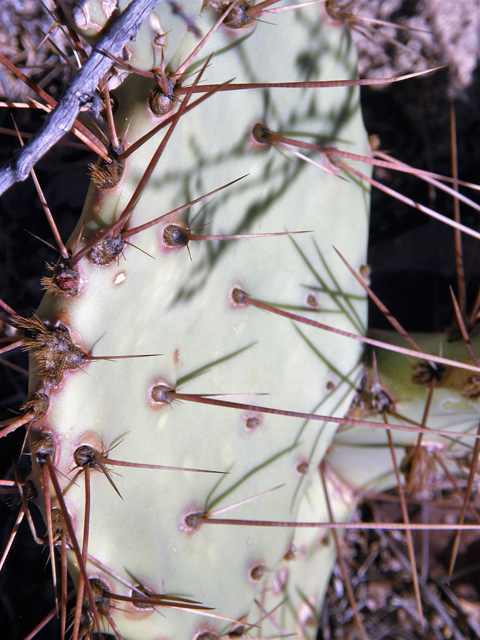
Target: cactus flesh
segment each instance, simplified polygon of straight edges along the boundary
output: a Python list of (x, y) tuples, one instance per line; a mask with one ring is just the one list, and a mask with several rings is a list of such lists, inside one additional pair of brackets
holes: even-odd
[[(71, 521), (80, 550), (87, 530), (86, 575), (103, 594), (97, 607), (102, 628), (112, 628), (126, 640), (215, 638), (230, 633), (240, 635), (259, 623), (262, 634), (297, 633), (311, 637), (311, 609), (317, 609), (333, 557), (331, 546), (323, 544), (318, 532), (298, 541), (293, 529), (213, 525), (216, 512), (232, 506), (231, 517), (294, 522), (297, 517), (328, 520), (323, 499), (312, 507), (311, 492), (317, 493), (317, 467), (333, 437), (336, 425), (254, 409), (258, 405), (286, 411), (344, 416), (351, 401), (360, 375), (361, 346), (246, 305), (243, 295), (301, 313), (352, 333), (366, 331), (366, 296), (333, 251), (336, 245), (357, 271), (365, 261), (369, 189), (328, 163), (323, 168), (263, 143), (261, 131), (276, 131), (369, 154), (356, 88), (270, 88), (216, 93), (177, 120), (161, 158), (138, 199), (127, 222), (98, 240), (98, 234), (120, 218), (162, 138), (165, 129), (126, 158), (122, 166), (97, 166), (82, 217), (68, 244), (74, 276), (56, 267), (33, 327), (23, 328), (30, 335), (32, 364), (31, 393), (48, 395), (48, 410), (30, 426), (34, 481), (53, 513)], [(322, 23), (318, 6), (313, 5), (270, 16), (267, 22), (253, 20), (241, 28), (221, 25), (183, 72), (189, 86), (209, 59), (200, 83), (219, 84), (234, 78), (236, 83), (330, 80), (345, 80), (356, 77), (356, 53), (346, 29)], [(174, 93), (165, 116), (151, 112), (155, 82), (132, 72), (116, 91), (115, 128), (124, 150), (181, 107), (185, 94)], [(154, 22), (174, 51), (162, 40), (162, 63), (172, 75), (198, 44), (198, 36), (172, 21), (166, 4)], [(202, 8), (186, 3), (184, 11), (204, 35), (227, 7), (213, 3)], [(301, 235), (189, 242), (189, 234), (202, 235), (205, 223), (211, 235), (309, 231)], [(172, 390), (182, 394), (237, 394), (218, 398), (245, 404), (244, 409), (175, 400)], [(244, 175), (244, 179), (147, 229), (128, 236), (132, 230)], [(131, 65), (145, 68), (151, 34), (139, 32)], [(64, 536), (69, 542), (69, 567), (76, 580), (83, 580), (70, 531), (58, 526), (58, 545)], [(324, 577), (304, 591), (303, 576), (317, 553)], [(143, 593), (158, 598), (157, 606), (140, 602)], [(138, 465), (116, 467), (109, 459)], [(141, 465), (162, 465), (176, 470), (147, 468)], [(63, 492), (63, 506), (51, 470)], [(197, 610), (191, 601), (214, 610)], [(80, 260), (74, 255), (88, 246)]]

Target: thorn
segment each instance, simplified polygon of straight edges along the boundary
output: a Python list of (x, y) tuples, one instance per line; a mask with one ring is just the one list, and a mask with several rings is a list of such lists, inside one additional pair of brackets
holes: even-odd
[[(455, 253), (456, 268), (457, 284), (459, 299), (460, 317), (466, 317), (466, 286), (462, 242), (462, 237), (459, 229), (455, 227), (454, 231)], [(456, 137), (456, 131), (455, 110), (453, 100), (450, 105), (450, 132), (451, 154), (451, 163), (452, 179), (458, 180), (457, 146)], [(460, 206), (458, 197), (453, 197), (453, 206), (454, 220), (460, 224)], [(453, 188), (458, 195), (458, 184), (454, 183)]]
[[(411, 495), (417, 465), (419, 462), (422, 449), (423, 433), (420, 433), (418, 437), (411, 463), (410, 471), (408, 474), (406, 492), (407, 496)], [(430, 381), (429, 390), (421, 422), (421, 427), (425, 428), (433, 397), (433, 393), (437, 381), (433, 375)]]
[[(97, 139), (93, 135), (88, 128), (77, 120), (74, 123), (73, 133), (83, 141), (88, 147), (99, 155), (107, 159), (108, 159), (108, 154), (106, 149), (102, 143)], [(35, 83), (29, 79), (26, 75), (21, 72), (0, 53), (0, 62), (10, 70), (17, 77), (21, 80), (38, 95), (43, 98), (48, 105), (53, 109), (56, 105), (56, 101), (52, 98), (42, 89)]]
[[(362, 640), (367, 640), (367, 635), (359, 614), (350, 578), (342, 551), (337, 533), (333, 528), (331, 532), (334, 539), (338, 560), (344, 584), (347, 592), (348, 598), (355, 620), (358, 632)], [(319, 471), (321, 480), (330, 522), (334, 522), (332, 509), (324, 475), (324, 465), (322, 462), (319, 467)]]
[[(85, 493), (84, 527), (83, 531), (82, 552), (82, 562), (85, 567), (87, 562), (88, 548), (89, 527), (90, 517), (90, 505), (91, 501), (90, 490), (90, 465), (84, 465)], [(73, 632), (73, 639), (78, 638), (79, 634), (81, 614), (83, 602), (83, 597), (85, 586), (83, 575), (81, 574), (78, 579), (77, 594), (75, 609)]]
[[(276, 88), (288, 89), (309, 88), (333, 88), (349, 86), (367, 86), (387, 84), (404, 81), (422, 75), (435, 72), (445, 67), (445, 65), (441, 65), (427, 70), (401, 76), (395, 77), (368, 79), (335, 80), (323, 81), (299, 82), (261, 83), (229, 83), (228, 86), (220, 85), (204, 84), (200, 85), (195, 89), (194, 93), (216, 90), (220, 91), (234, 91), (255, 89)], [(180, 87), (175, 90), (178, 95), (185, 93), (189, 87)]]
[(102, 456), (105, 463), (117, 466), (133, 468), (146, 469), (189, 472), (200, 473), (210, 473), (215, 474), (228, 475), (229, 472), (223, 471), (194, 468), (181, 467), (161, 465), (142, 463), (138, 463), (123, 461), (112, 459)]
[(202, 519), (207, 519), (214, 516), (224, 513), (239, 506), (241, 506), (273, 492), (285, 486), (285, 484), (281, 484), (270, 489), (266, 490), (230, 505), (203, 514)]
[(362, 342), (366, 344), (416, 358), (424, 358), (433, 363), (438, 363), (462, 369), (479, 371), (478, 366), (451, 360), (442, 357), (424, 353), (417, 347), (418, 351), (405, 348), (380, 341), (338, 329), (296, 314), (285, 311), (273, 306), (259, 301), (252, 298), (245, 292), (235, 287), (231, 295), (234, 302), (240, 306), (249, 305), (268, 311), (295, 321), (315, 327), (339, 335)]
[[(458, 527), (456, 531), (449, 565), (447, 582), (450, 582), (455, 564), (460, 544), (461, 531), (461, 527), (463, 524), (468, 503), (474, 483), (477, 470), (480, 447), (480, 443), (478, 439), (475, 442), (466, 490), (458, 523)], [(480, 422), (476, 433), (480, 435)]]
[(280, 236), (301, 234), (314, 232), (310, 230), (306, 230), (304, 231), (291, 231), (267, 233), (251, 234), (223, 235), (198, 235), (190, 233), (189, 238), (190, 240), (199, 241), (226, 240), (249, 239), (253, 238), (276, 237)]
[(480, 438), (480, 434), (476, 435), (469, 433), (461, 433), (450, 431), (433, 429), (394, 424), (385, 425), (377, 422), (354, 419), (347, 417), (343, 418), (339, 417), (327, 416), (292, 411), (226, 401), (198, 394), (182, 394), (178, 393), (173, 390), (166, 389), (164, 393), (165, 402), (170, 403), (175, 399), (229, 408), (272, 414), (336, 424), (345, 424), (355, 426), (371, 427), (377, 429), (391, 429), (414, 433), (422, 433), (433, 434), (458, 438), (459, 436), (476, 438), (476, 440)]
[[(177, 69), (176, 71), (169, 75), (169, 81), (173, 84), (175, 84), (198, 54), (207, 43), (214, 33), (238, 3), (238, 0), (234, 0), (227, 9), (202, 39), (181, 65)], [(209, 57), (208, 63), (211, 57), (210, 55)]]
[[(423, 614), (418, 578), (412, 535), (410, 530), (406, 528), (405, 532), (407, 548), (410, 563), (411, 573), (417, 609), (419, 615), (420, 625), (423, 630), (425, 627), (425, 622)], [(387, 430), (387, 435), (397, 486), (403, 520), (405, 525), (409, 525), (409, 518), (399, 470), (397, 461), (391, 432)], [(386, 423), (388, 422), (387, 415), (384, 411), (384, 419)]]
[(118, 149), (120, 145), (116, 131), (113, 116), (112, 106), (107, 82), (105, 82), (103, 89), (104, 100), (105, 106), (105, 111), (107, 116), (107, 120), (109, 133), (111, 147), (114, 149)]
[(381, 530), (403, 531), (408, 528), (413, 531), (467, 531), (480, 531), (480, 525), (472, 524), (438, 523), (408, 523), (406, 526), (405, 523), (379, 522), (338, 523), (324, 522), (310, 522), (278, 521), (258, 520), (209, 518), (205, 520), (205, 524), (211, 524), (237, 526), (273, 527), (284, 528), (324, 528), (334, 530)]
[[(323, 146), (297, 140), (283, 136), (270, 130), (258, 122), (252, 130), (252, 134), (259, 144), (273, 145), (287, 151), (285, 145), (290, 145), (326, 154), (335, 165), (346, 173), (357, 177), (402, 202), (462, 232), (480, 240), (480, 233), (444, 216), (380, 183), (350, 166), (336, 159), (342, 158), (395, 170), (404, 171), (408, 173), (421, 173), (416, 170), (412, 169), (401, 163), (377, 164), (381, 161), (369, 157), (338, 150), (334, 147)], [(480, 208), (479, 205), (473, 204), (474, 208)]]
[(449, 286), (450, 292), (454, 306), (456, 318), (462, 334), (462, 337), (472, 360), (476, 366), (479, 366), (479, 362), (471, 344), (470, 338), (466, 327), (463, 319), (461, 310), (454, 293), (452, 288), (453, 287)]
[[(46, 455), (46, 469), (53, 485), (54, 490), (68, 533), (76, 558), (80, 573), (83, 578), (94, 618), (95, 630), (100, 633), (100, 630), (93, 593), (87, 576), (85, 567), (72, 523), (67, 510), (61, 489), (56, 476), (54, 467), (49, 454)], [(47, 496), (48, 491), (44, 493)]]
[[(64, 259), (68, 259), (68, 253), (59, 233), (52, 214), (38, 180), (34, 168), (30, 172), (41, 203), (59, 250)], [(25, 146), (13, 116), (12, 117), (12, 121), (20, 143), (21, 147)]]
[[(37, 626), (23, 639), (26, 640), (33, 640), (44, 627), (55, 617), (57, 612), (56, 608), (53, 608)], [(72, 598), (75, 593), (75, 589), (72, 589), (67, 595), (68, 600)]]
[(134, 228), (122, 231), (121, 236), (125, 240), (159, 223), (164, 220), (185, 210), (204, 199), (234, 184), (247, 177), (250, 174), (246, 174), (221, 186), (175, 209), (144, 224)]

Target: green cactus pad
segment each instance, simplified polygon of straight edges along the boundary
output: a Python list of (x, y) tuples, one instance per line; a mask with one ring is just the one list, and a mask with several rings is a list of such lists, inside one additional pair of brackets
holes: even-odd
[[(48, 390), (50, 404), (45, 417), (34, 425), (33, 439), (43, 432), (51, 433), (55, 444), (55, 465), (79, 543), (83, 536), (85, 501), (83, 476), (74, 457), (80, 447), (89, 446), (115, 460), (226, 472), (219, 474), (115, 466), (102, 458), (120, 495), (90, 456), (91, 506), (89, 524), (87, 575), (103, 580), (111, 593), (130, 597), (132, 586), (140, 585), (150, 593), (188, 598), (214, 609), (205, 613), (156, 606), (156, 610), (110, 599), (110, 613), (124, 640), (216, 638), (255, 623), (264, 615), (256, 604), (291, 545), (293, 529), (214, 525), (198, 517), (258, 496), (229, 510), (225, 517), (291, 521), (308, 516), (308, 487), (318, 482), (318, 465), (333, 437), (335, 425), (242, 409), (204, 405), (186, 401), (165, 402), (165, 385), (185, 394), (241, 394), (225, 400), (300, 412), (344, 416), (360, 377), (361, 345), (237, 302), (231, 296), (236, 287), (261, 300), (354, 333), (366, 331), (365, 295), (334, 252), (336, 246), (356, 270), (365, 262), (369, 201), (368, 189), (326, 162), (324, 169), (268, 146), (258, 146), (250, 135), (256, 122), (293, 137), (335, 145), (365, 155), (369, 149), (360, 113), (357, 88), (262, 89), (217, 93), (181, 118), (127, 225), (132, 229), (243, 175), (247, 177), (182, 214), (128, 239), (111, 241), (112, 258), (99, 260), (88, 253), (79, 262), (76, 295), (47, 294), (38, 311), (40, 319), (68, 327), (72, 343), (83, 351), (87, 364), (64, 372), (49, 384), (34, 372), (31, 391)], [(269, 82), (349, 79), (356, 76), (356, 54), (346, 29), (321, 24), (317, 5), (275, 15), (240, 32), (223, 27), (217, 31), (187, 73), (215, 52), (201, 82)], [(108, 189), (91, 188), (81, 221), (69, 244), (73, 254), (122, 213), (160, 140), (163, 132), (127, 158), (120, 182)], [(162, 120), (148, 106), (153, 82), (131, 75), (118, 90), (117, 131), (125, 149)], [(310, 231), (302, 235), (190, 243), (188, 248), (163, 242), (166, 226), (185, 224), (197, 234), (250, 234), (290, 231)], [(299, 623), (302, 604), (294, 587), (290, 614), (277, 619), (286, 633), (314, 634)], [(171, 60), (172, 72), (199, 41), (190, 32)], [(218, 17), (207, 8), (197, 24), (203, 33)], [(77, 559), (70, 553), (70, 571), (78, 577)], [(325, 580), (316, 593), (307, 592), (317, 606)], [(327, 520), (323, 503), (311, 511)], [(38, 486), (43, 474), (34, 460)], [(151, 357), (116, 360), (126, 355)], [(322, 157), (306, 154), (321, 165)]]

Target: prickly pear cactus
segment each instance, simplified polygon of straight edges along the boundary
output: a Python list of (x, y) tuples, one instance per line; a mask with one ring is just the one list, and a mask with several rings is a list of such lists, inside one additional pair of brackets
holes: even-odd
[[(215, 525), (215, 515), (228, 509), (228, 517), (294, 522), (296, 518), (328, 521), (324, 500), (311, 500), (319, 492), (317, 469), (337, 426), (275, 411), (345, 415), (359, 379), (360, 345), (257, 309), (250, 300), (263, 301), (356, 334), (366, 331), (366, 296), (334, 253), (335, 245), (357, 271), (364, 264), (368, 224), (368, 189), (326, 161), (323, 168), (309, 151), (300, 158), (273, 147), (272, 131), (369, 154), (356, 88), (265, 88), (218, 92), (188, 111), (198, 94), (186, 97), (186, 87), (194, 84), (249, 83), (351, 79), (356, 76), (356, 56), (347, 29), (322, 22), (317, 4), (264, 17), (240, 3), (185, 66), (181, 66), (199, 43), (199, 35), (171, 15), (168, 4), (152, 20), (155, 55), (151, 66), (152, 30), (141, 32), (129, 57), (132, 67), (161, 67), (161, 84), (132, 72), (116, 92), (115, 128), (121, 147), (92, 169), (93, 181), (81, 219), (67, 246), (68, 258), (61, 259), (46, 282), (48, 291), (34, 319), (21, 322), (32, 357), (31, 394), (34, 416), (30, 429), (33, 475), (43, 512), (56, 544), (68, 546), (68, 566), (86, 600), (73, 632), (88, 635), (98, 626), (128, 640), (210, 640), (221, 636), (238, 637), (258, 629), (263, 638), (284, 633), (313, 638), (312, 613), (318, 608), (333, 559), (332, 546), (317, 533), (295, 535), (292, 527), (279, 528)], [(188, 2), (181, 10), (204, 36), (229, 6), (213, 2), (203, 7)], [(135, 193), (131, 216), (121, 218), (167, 130), (171, 138), (141, 193)], [(121, 153), (176, 112), (179, 118), (126, 157)], [(177, 213), (168, 213), (242, 176), (241, 180)], [(201, 239), (206, 235), (284, 234), (273, 237)], [(316, 556), (324, 577), (309, 572)], [(162, 219), (147, 229), (137, 228), (163, 215)], [(81, 27), (77, 2), (72, 22)], [(83, 17), (91, 3), (81, 3)], [(258, 405), (275, 409), (264, 414)]]

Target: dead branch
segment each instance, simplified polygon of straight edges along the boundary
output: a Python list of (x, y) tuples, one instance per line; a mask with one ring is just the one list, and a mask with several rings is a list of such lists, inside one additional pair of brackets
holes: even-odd
[(14, 183), (25, 180), (34, 166), (61, 137), (70, 130), (81, 108), (91, 102), (99, 83), (112, 66), (112, 60), (102, 52), (107, 52), (113, 56), (119, 57), (123, 48), (127, 42), (135, 38), (138, 28), (161, 0), (134, 0), (108, 29), (105, 35), (95, 48), (83, 67), (78, 71), (60, 99), (56, 107), (46, 119), (45, 124), (23, 149), (0, 172), (0, 196)]

